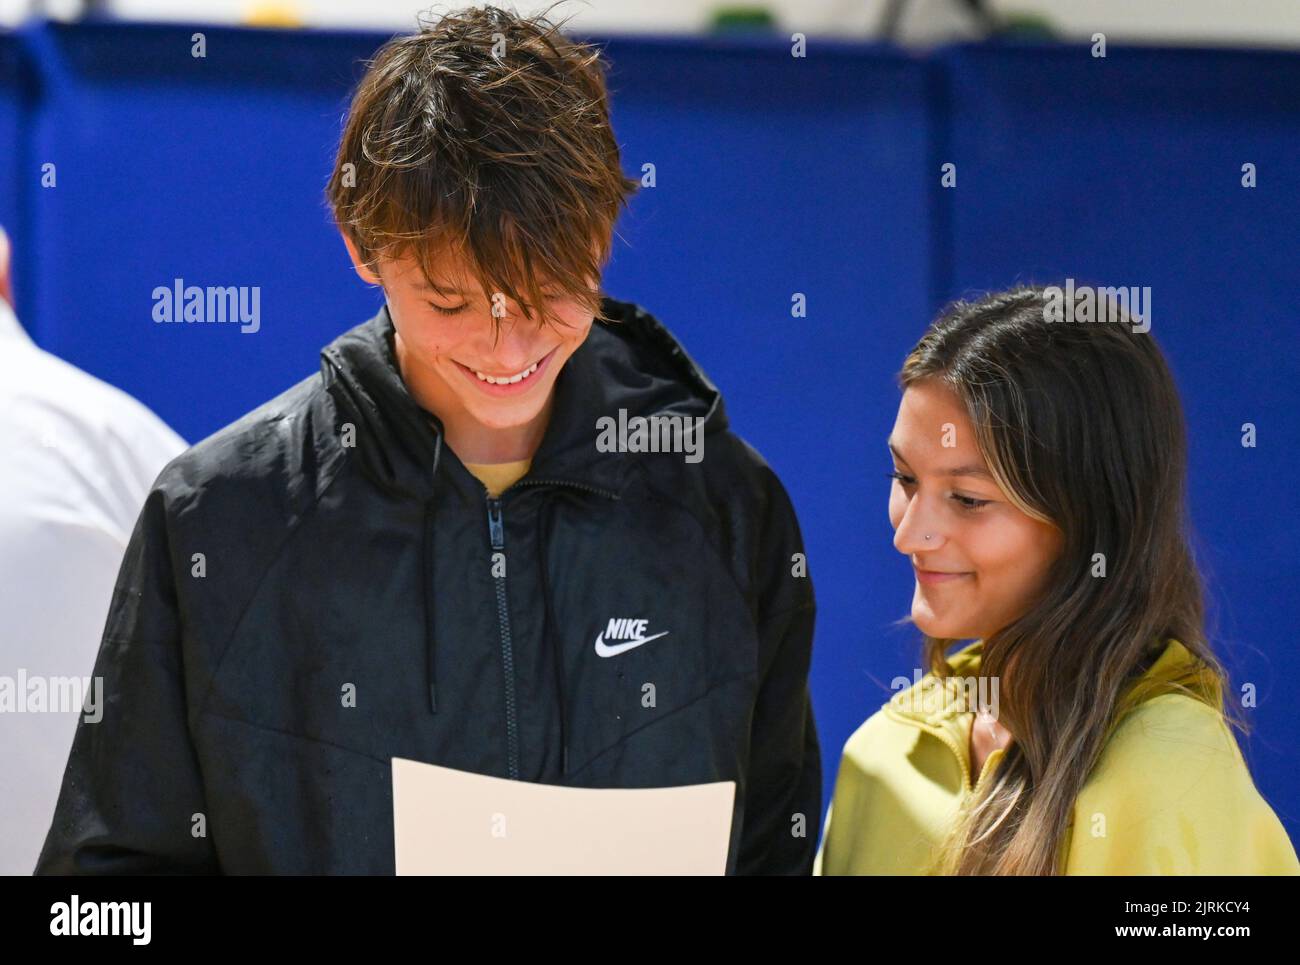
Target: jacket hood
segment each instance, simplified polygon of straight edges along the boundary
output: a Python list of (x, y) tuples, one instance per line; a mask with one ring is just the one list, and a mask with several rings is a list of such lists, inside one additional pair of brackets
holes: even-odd
[[(705, 437), (729, 427), (721, 393), (668, 329), (640, 306), (604, 296), (601, 311), (611, 322), (595, 321), (586, 340), (571, 356), (556, 379), (552, 416), (531, 467), (533, 476), (595, 487), (616, 494), (621, 492), (628, 468), (626, 454), (596, 449), (597, 420), (604, 416), (673, 416), (704, 419)], [(354, 424), (355, 445), (363, 470), (384, 490), (422, 499), (433, 495), (442, 455), (442, 421), (415, 402), (402, 379), (395, 358), (392, 321), (386, 303), (375, 316), (345, 333), (323, 349), (321, 368), (324, 384), (339, 410), (339, 425)]]

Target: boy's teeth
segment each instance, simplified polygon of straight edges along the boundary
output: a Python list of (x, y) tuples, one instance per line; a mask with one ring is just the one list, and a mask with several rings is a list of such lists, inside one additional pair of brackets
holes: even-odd
[(526, 378), (536, 371), (539, 363), (533, 363), (530, 367), (523, 371), (512, 376), (499, 378), (486, 375), (479, 371), (475, 370), (475, 374), (480, 380), (493, 384), (511, 384), (516, 383)]

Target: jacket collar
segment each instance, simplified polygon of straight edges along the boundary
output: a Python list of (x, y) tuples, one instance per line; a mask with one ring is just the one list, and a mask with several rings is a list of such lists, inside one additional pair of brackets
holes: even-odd
[[(894, 720), (911, 724), (942, 738), (964, 740), (969, 736), (969, 717), (975, 709), (967, 706), (967, 692), (958, 679), (978, 676), (984, 641), (980, 640), (960, 649), (947, 658), (955, 673), (941, 680), (928, 673), (911, 687), (894, 695), (883, 708), (887, 716)], [(1221, 692), (1215, 675), (1200, 663), (1180, 641), (1170, 638), (1161, 654), (1125, 695), (1123, 706), (1129, 708), (1163, 693), (1182, 692), (1180, 685), (1191, 689), (1214, 706), (1221, 706)]]
[[(571, 356), (557, 378), (551, 418), (527, 478), (594, 488), (617, 496), (624, 488), (631, 463), (626, 453), (597, 451), (597, 420), (603, 416), (668, 415), (705, 418), (705, 437), (728, 427), (721, 393), (662, 323), (636, 305), (604, 297), (601, 310), (613, 323), (595, 322), (586, 341)], [(322, 351), (322, 378), (339, 411), (338, 425), (352, 423), (363, 470), (385, 489), (424, 499), (431, 495), (439, 477), (473, 483), (456, 456), (442, 446), (442, 421), (417, 403), (406, 388), (395, 360), (393, 324), (386, 303), (374, 317), (339, 337)]]
[[(966, 646), (947, 658), (954, 671), (954, 675), (938, 680), (930, 673), (910, 688), (895, 695), (882, 709), (886, 717), (918, 728), (945, 743), (955, 756), (961, 769), (963, 794), (967, 793), (971, 767), (969, 744), (975, 710), (966, 708), (966, 691), (955, 678), (978, 676), (983, 640)], [(1207, 668), (1203, 668), (1179, 641), (1170, 639), (1161, 655), (1126, 694), (1112, 730), (1127, 709), (1160, 693), (1173, 692), (1177, 683), (1191, 686), (1212, 698), (1218, 698), (1217, 682)], [(986, 758), (974, 793), (997, 773), (1008, 748), (995, 748)]]

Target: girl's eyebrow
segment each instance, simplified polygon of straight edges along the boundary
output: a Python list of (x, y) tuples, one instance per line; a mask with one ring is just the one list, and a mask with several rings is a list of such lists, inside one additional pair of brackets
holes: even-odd
[[(954, 477), (963, 476), (983, 477), (992, 480), (992, 473), (982, 465), (968, 465), (951, 468), (941, 471), (941, 475)], [(895, 456), (902, 462), (907, 463), (893, 442), (892, 437), (887, 442), (888, 447)]]
[(971, 466), (956, 467), (944, 471), (944, 474), (950, 476), (964, 476), (983, 477), (992, 480), (992, 473), (982, 466), (973, 465)]

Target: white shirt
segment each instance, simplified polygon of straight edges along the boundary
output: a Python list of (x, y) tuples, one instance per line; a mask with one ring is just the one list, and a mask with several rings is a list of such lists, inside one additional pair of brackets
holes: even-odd
[[(22, 328), (8, 303), (0, 298), (0, 776), (0, 874), (31, 875), (50, 824), (81, 707), (58, 710), (70, 691), (50, 678), (91, 678), (120, 562), (149, 488), (164, 465), (187, 447), (186, 442), (134, 398), (38, 348)], [(37, 693), (47, 693), (46, 710), (41, 710)]]

